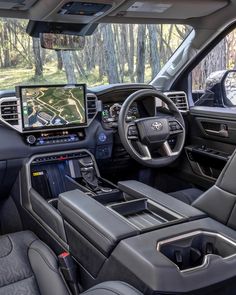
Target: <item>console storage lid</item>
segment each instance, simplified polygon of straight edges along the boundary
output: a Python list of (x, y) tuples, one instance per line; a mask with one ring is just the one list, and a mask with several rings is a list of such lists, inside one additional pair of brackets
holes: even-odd
[(64, 219), (69, 223), (81, 234), (86, 238), (98, 249), (107, 257), (111, 251), (119, 241), (125, 238), (133, 236), (139, 233), (136, 227), (133, 226), (120, 217), (115, 213), (81, 191), (79, 190), (74, 190), (69, 192), (63, 193), (59, 195), (58, 209), (61, 213)]

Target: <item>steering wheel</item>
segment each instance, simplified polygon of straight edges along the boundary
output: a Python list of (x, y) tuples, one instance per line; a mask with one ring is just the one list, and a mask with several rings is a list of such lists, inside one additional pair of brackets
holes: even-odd
[[(148, 90), (140, 90), (130, 95), (123, 104), (119, 114), (118, 129), (121, 141), (124, 147), (133, 159), (145, 166), (157, 168), (169, 165), (178, 158), (183, 148), (185, 140), (185, 127), (184, 120), (180, 112), (173, 102), (166, 96), (155, 90)], [(139, 101), (148, 97), (152, 97), (154, 99), (158, 98), (167, 105), (170, 112), (170, 114), (164, 114), (159, 116), (137, 119), (131, 122), (127, 122), (127, 118), (128, 112), (131, 106), (135, 101)], [(175, 145), (171, 147), (168, 141), (168, 139), (172, 136), (176, 137), (176, 141)], [(158, 156), (156, 155), (158, 151)]]

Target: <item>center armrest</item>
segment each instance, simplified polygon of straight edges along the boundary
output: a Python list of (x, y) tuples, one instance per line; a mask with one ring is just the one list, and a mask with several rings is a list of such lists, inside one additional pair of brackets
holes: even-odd
[(122, 181), (118, 183), (118, 186), (121, 191), (136, 198), (146, 198), (151, 200), (168, 208), (169, 209), (174, 211), (190, 219), (196, 219), (206, 217), (206, 214), (199, 210), (185, 203), (180, 201), (169, 195), (162, 192), (143, 183), (134, 180), (131, 180), (127, 181)]
[(136, 235), (140, 232), (134, 226), (108, 208), (102, 205), (91, 197), (79, 190), (75, 190), (60, 194), (58, 205), (58, 209), (66, 222), (67, 222), (72, 226), (106, 256), (108, 256), (111, 251), (119, 241), (125, 238)]

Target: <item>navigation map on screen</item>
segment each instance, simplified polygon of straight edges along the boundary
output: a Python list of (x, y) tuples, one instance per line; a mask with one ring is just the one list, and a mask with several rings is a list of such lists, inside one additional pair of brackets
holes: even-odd
[(24, 128), (31, 129), (43, 127), (45, 126), (48, 127), (68, 125), (78, 125), (86, 123), (85, 100), (85, 92), (84, 85), (69, 87), (53, 86), (32, 87), (22, 87), (21, 90), (22, 108), (23, 116)]

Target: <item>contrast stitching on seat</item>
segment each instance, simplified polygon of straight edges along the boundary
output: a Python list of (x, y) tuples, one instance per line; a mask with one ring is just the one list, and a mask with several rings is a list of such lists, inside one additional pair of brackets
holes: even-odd
[[(50, 269), (54, 272), (58, 274), (58, 271), (52, 268), (46, 257), (40, 252), (41, 251), (32, 247), (30, 248), (29, 247), (28, 253), (30, 249), (31, 251), (32, 250), (38, 253)], [(31, 266), (32, 268), (32, 265)]]
[(8, 256), (12, 253), (13, 249), (13, 243), (10, 237), (11, 236), (6, 235), (8, 236), (6, 236), (10, 242), (11, 248), (9, 253), (5, 255), (0, 257), (0, 259), (4, 258)]
[(12, 282), (8, 284), (2, 285), (0, 288), (0, 289), (6, 287), (17, 283), (31, 278), (33, 277), (34, 279), (34, 275), (32, 275), (30, 276), (25, 278)]
[(32, 242), (29, 246), (29, 248), (30, 246), (31, 248), (33, 243), (38, 241), (39, 242), (43, 244), (45, 248), (47, 248), (51, 254), (55, 257), (56, 260), (57, 258), (57, 257), (50, 247), (39, 239), (37, 238), (33, 241)]
[(29, 248), (30, 248), (32, 244), (36, 241), (41, 241), (37, 238), (31, 242), (28, 247)]
[(236, 202), (235, 200), (234, 204), (231, 209), (229, 213), (229, 215), (226, 222), (226, 224), (227, 226), (232, 216), (232, 214), (236, 206)]

